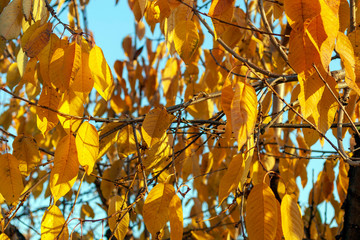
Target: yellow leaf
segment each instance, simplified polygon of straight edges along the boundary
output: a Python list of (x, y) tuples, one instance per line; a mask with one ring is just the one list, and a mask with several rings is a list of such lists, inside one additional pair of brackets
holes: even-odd
[(169, 205), (175, 193), (174, 187), (170, 184), (164, 183), (158, 183), (150, 192), (145, 201), (143, 208), (143, 214), (144, 222), (147, 228), (154, 238), (156, 237), (158, 232), (164, 227), (166, 223), (169, 219)]
[(149, 149), (146, 150), (146, 156), (143, 160), (143, 164), (145, 168), (149, 170), (155, 167), (156, 167), (169, 157), (170, 153), (170, 148), (168, 143), (168, 139), (167, 135), (163, 135), (165, 136), (158, 142)]
[(34, 86), (38, 85), (37, 84), (35, 78), (35, 74), (37, 63), (37, 59), (35, 58), (31, 58), (26, 65), (25, 71), (21, 81), (23, 81), (26, 85), (26, 83), (30, 83)]
[(39, 60), (40, 68), (40, 74), (43, 80), (44, 84), (49, 85), (51, 85), (50, 76), (51, 71), (50, 70), (50, 65), (52, 58), (53, 55), (56, 50), (57, 49), (61, 47), (65, 47), (68, 41), (64, 40), (60, 40), (59, 37), (58, 38), (56, 34), (51, 34), (50, 37), (48, 44), (44, 47), (37, 57)]
[(238, 82), (235, 87), (235, 91), (233, 99), (231, 105), (231, 126), (238, 143), (238, 149), (239, 151), (253, 132), (257, 118), (257, 99), (255, 91), (253, 87), (247, 84), (240, 82)]
[(38, 147), (36, 142), (34, 138), (23, 134), (20, 134), (14, 139), (13, 144), (13, 155), (18, 159), (19, 163), (19, 168), (22, 174), (26, 176), (30, 175), (29, 174), (37, 164), (40, 160), (40, 157)]
[(86, 40), (82, 38), (81, 47), (81, 66), (77, 73), (75, 78), (70, 87), (71, 87), (73, 91), (78, 92), (82, 92), (86, 94), (88, 94), (92, 89), (94, 85), (94, 81), (91, 74), (91, 70), (89, 67), (89, 46)]
[[(56, 238), (59, 234), (65, 223), (65, 220), (63, 215), (61, 211), (56, 205), (51, 205), (45, 212), (42, 219), (41, 226), (41, 239), (46, 240), (51, 240), (56, 239)], [(68, 239), (69, 235), (67, 226), (64, 226), (64, 228), (59, 238), (57, 239)]]
[(0, 240), (10, 240), (10, 239), (5, 233), (1, 233), (0, 236)]
[(21, 25), (23, 14), (21, 8), (21, 0), (14, 0), (8, 4), (3, 10), (0, 15), (0, 36), (1, 36), (8, 40), (11, 39), (18, 37), (21, 31)]
[(27, 56), (31, 58), (32, 58), (38, 55), (41, 51), (48, 43), (50, 39), (50, 36), (52, 32), (52, 25), (49, 21), (43, 25), (38, 27), (33, 31), (32, 30), (32, 26), (29, 27), (25, 33), (29, 31), (31, 31), (30, 33), (31, 35), (26, 43), (23, 40), (24, 36), (22, 39), (22, 43), (23, 49)]
[(297, 200), (291, 195), (287, 194), (282, 198), (281, 205), (281, 214), (282, 228), (285, 239), (288, 240), (286, 239), (292, 240), (303, 239), (304, 230), (301, 215), (300, 209), (297, 203)]
[[(58, 110), (60, 99), (58, 92), (53, 87), (44, 85), (43, 88), (38, 104), (45, 107), (45, 108), (37, 106), (36, 108), (37, 118), (37, 125), (41, 132), (44, 134), (48, 131), (54, 128), (59, 121), (56, 112), (54, 112)], [(46, 108), (49, 108), (55, 110), (55, 111), (52, 111)]]
[(7, 153), (0, 156), (0, 166), (1, 164), (0, 171), (0, 192), (3, 196), (8, 204), (12, 204), (13, 202), (17, 201), (24, 188), (24, 187), (18, 161), (13, 155)]
[(76, 130), (79, 126), (81, 122), (81, 119), (75, 119), (71, 117), (73, 116), (82, 117), (84, 113), (84, 109), (83, 102), (82, 98), (77, 95), (70, 89), (63, 94), (59, 104), (59, 112), (70, 116), (66, 116), (59, 114), (58, 115), (59, 120), (63, 127), (65, 131), (75, 132)]
[(231, 124), (231, 104), (234, 96), (234, 92), (230, 81), (227, 77), (224, 84), (221, 95), (221, 105), (223, 110), (226, 115), (227, 121), (227, 123)]
[(174, 29), (174, 36), (173, 34), (174, 40), (175, 48), (177, 52), (182, 59), (188, 65), (191, 61), (191, 59), (197, 49), (199, 42), (200, 39), (198, 33), (197, 28), (194, 22), (190, 20), (186, 20), (188, 21), (182, 21), (177, 23)]
[(181, 201), (179, 197), (175, 194), (170, 202), (169, 207), (170, 217), (169, 215), (170, 223), (170, 238), (174, 240), (181, 240), (183, 236), (183, 214)]
[(230, 193), (240, 185), (241, 190), (244, 183), (247, 177), (250, 168), (250, 164), (252, 160), (254, 151), (253, 147), (254, 143), (252, 136), (247, 143), (247, 152), (238, 154), (233, 157), (228, 167), (226, 172), (222, 178), (220, 182), (219, 189), (219, 205), (227, 198)]
[(248, 235), (249, 239), (274, 239), (276, 235), (276, 231), (278, 218), (277, 205), (277, 201), (272, 191), (268, 185), (264, 183), (260, 183), (262, 184), (255, 185), (248, 196), (246, 208), (246, 219), (245, 217), (246, 228)]
[(33, 5), (32, 9), (33, 9), (32, 15), (33, 15), (35, 21), (41, 20), (42, 23), (45, 23), (47, 20), (49, 16), (49, 12), (46, 7), (45, 2), (46, 1), (40, 0), (33, 0)]
[(122, 123), (109, 123), (102, 128), (101, 131), (99, 139), (100, 139), (99, 146), (99, 151), (98, 158), (101, 158), (109, 149), (116, 141), (116, 138), (118, 131), (124, 127)]
[[(118, 135), (117, 142), (117, 148), (118, 154), (120, 158), (124, 158), (131, 154), (136, 153), (137, 150), (136, 146), (135, 137), (134, 139), (133, 129), (132, 125), (128, 125), (122, 129), (121, 130)], [(140, 133), (136, 130), (136, 133), (138, 141), (140, 141), (141, 137)]]
[(6, 80), (7, 86), (11, 89), (12, 89), (20, 82), (21, 78), (19, 71), (18, 66), (16, 62), (15, 62), (10, 65), (8, 70), (7, 73)]
[(121, 196), (117, 195), (111, 198), (109, 203), (108, 216), (113, 216), (108, 219), (110, 229), (114, 234), (117, 239), (124, 239), (125, 236), (128, 230), (129, 224), (129, 214), (126, 209), (127, 207), (126, 201)]
[(113, 77), (111, 73), (111, 71), (105, 59), (102, 51), (98, 46), (94, 46), (90, 51), (89, 60), (89, 67), (91, 71), (93, 79), (94, 79), (94, 86), (95, 88), (102, 97), (107, 101), (110, 99), (112, 93), (113, 87)]
[(76, 140), (75, 140), (78, 157), (79, 163), (83, 166), (86, 171), (87, 175), (90, 175), (93, 170), (93, 167), (97, 159), (98, 154), (99, 150), (99, 138), (98, 133), (95, 127), (89, 123), (87, 122), (83, 122), (78, 131), (76, 136)]
[(166, 133), (166, 131), (169, 127), (175, 117), (171, 114), (170, 115), (164, 107), (157, 107), (149, 112), (145, 117), (141, 130), (143, 137), (144, 140), (148, 146), (150, 148), (160, 141)]
[(54, 202), (55, 202), (69, 191), (74, 183), (77, 177), (79, 168), (79, 164), (76, 146), (75, 141), (75, 137), (71, 134), (62, 138), (57, 145), (55, 152), (54, 159), (54, 166), (51, 172), (50, 179), (50, 188), (52, 193), (54, 197)]

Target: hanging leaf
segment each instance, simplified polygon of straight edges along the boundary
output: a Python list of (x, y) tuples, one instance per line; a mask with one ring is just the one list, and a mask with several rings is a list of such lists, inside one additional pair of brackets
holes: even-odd
[(95, 45), (90, 51), (89, 60), (89, 67), (91, 71), (93, 79), (94, 79), (94, 86), (95, 88), (102, 97), (107, 101), (110, 99), (112, 93), (113, 87), (113, 77), (111, 73), (111, 71), (105, 59), (102, 51), (99, 47)]
[(54, 159), (54, 166), (51, 171), (50, 178), (50, 186), (51, 192), (54, 197), (54, 202), (55, 202), (69, 191), (73, 185), (77, 177), (79, 169), (78, 153), (76, 148), (75, 137), (71, 134), (62, 138), (57, 145), (55, 152)]
[(149, 112), (146, 116), (143, 122), (143, 124), (141, 130), (143, 137), (144, 140), (148, 146), (150, 148), (160, 141), (166, 133), (166, 131), (169, 127), (175, 117), (167, 112), (167, 110), (163, 107), (157, 107)]
[(78, 128), (81, 123), (81, 119), (76, 119), (71, 116), (82, 117), (84, 113), (84, 103), (81, 97), (80, 97), (74, 92), (70, 89), (67, 91), (63, 94), (59, 104), (59, 109), (57, 110), (61, 113), (65, 114), (67, 115), (58, 114), (58, 118), (65, 131), (67, 131), (67, 133), (75, 132)]
[(181, 201), (179, 197), (175, 194), (172, 198), (169, 205), (169, 209), (170, 215), (169, 214), (170, 224), (170, 238), (174, 240), (181, 240), (183, 236), (183, 214)]
[(126, 211), (127, 205), (124, 199), (120, 196), (116, 195), (111, 198), (109, 202), (108, 216), (113, 216), (108, 219), (110, 229), (114, 234), (117, 239), (124, 239), (125, 236), (128, 230), (129, 224), (129, 213)]
[(41, 226), (41, 239), (48, 240), (52, 240), (57, 238), (60, 233), (60, 232), (63, 228), (63, 230), (61, 234), (58, 239), (64, 240), (69, 238), (68, 227), (63, 225), (66, 223), (63, 215), (60, 209), (55, 205), (51, 205), (45, 212), (42, 219)]
[(97, 159), (99, 150), (99, 138), (98, 133), (95, 127), (89, 123), (87, 122), (83, 122), (78, 131), (76, 136), (76, 140), (75, 140), (78, 157), (79, 162), (85, 169), (88, 176), (92, 173), (94, 165)]
[(10, 239), (5, 233), (1, 233), (0, 236), (0, 240), (10, 240)]
[(20, 171), (23, 175), (28, 176), (29, 174), (33, 169), (40, 161), (40, 157), (37, 143), (33, 137), (27, 136), (23, 134), (21, 134), (16, 137), (13, 142), (13, 155), (18, 159), (19, 163), (19, 167)]
[(277, 201), (272, 191), (268, 185), (264, 183), (254, 185), (249, 195), (247, 200), (246, 211), (246, 216), (245, 220), (247, 233), (250, 239), (273, 239), (276, 235), (276, 231), (278, 218), (277, 205)]
[[(29, 37), (28, 41), (24, 42), (23, 40), (24, 36), (22, 39), (22, 43), (24, 52), (25, 52), (28, 57), (32, 58), (38, 55), (44, 47), (48, 44), (52, 30), (52, 23), (48, 22), (41, 26), (36, 28), (34, 32), (32, 32), (30, 37)], [(29, 28), (27, 31), (31, 30)]]
[(145, 201), (143, 208), (143, 216), (146, 227), (152, 235), (155, 238), (160, 231), (164, 226), (169, 219), (169, 205), (175, 193), (174, 187), (170, 184), (164, 183), (158, 183), (149, 193)]
[(4, 8), (0, 15), (0, 36), (1, 36), (8, 40), (18, 37), (21, 31), (21, 25), (23, 14), (21, 10), (21, 0), (13, 0)]
[(233, 99), (231, 105), (231, 123), (232, 129), (236, 138), (238, 142), (238, 149), (239, 151), (253, 132), (257, 118), (257, 99), (255, 91), (253, 87), (247, 84), (240, 82), (238, 82), (235, 87), (235, 91)]
[(282, 228), (285, 239), (292, 239), (296, 240), (299, 239), (299, 240), (303, 239), (304, 230), (300, 209), (297, 203), (297, 200), (292, 196), (288, 194), (287, 194), (282, 198), (281, 205), (281, 214)]
[(174, 29), (174, 33), (173, 37), (176, 51), (184, 62), (187, 64), (191, 63), (191, 59), (196, 50), (197, 50), (199, 42), (199, 37), (198, 33), (197, 28), (194, 22), (190, 20), (186, 20), (188, 21), (182, 21), (177, 23)]
[(0, 162), (1, 166), (0, 171), (0, 192), (3, 196), (9, 205), (17, 201), (24, 188), (21, 173), (19, 169), (19, 163), (17, 159), (12, 155), (8, 153), (0, 155)]
[[(127, 125), (127, 126), (121, 129), (118, 135), (117, 142), (117, 148), (118, 154), (120, 158), (124, 158), (131, 154), (133, 154), (137, 152), (136, 144), (133, 132), (133, 128), (132, 125)], [(142, 138), (140, 134), (137, 130), (135, 130), (137, 137), (138, 141)]]

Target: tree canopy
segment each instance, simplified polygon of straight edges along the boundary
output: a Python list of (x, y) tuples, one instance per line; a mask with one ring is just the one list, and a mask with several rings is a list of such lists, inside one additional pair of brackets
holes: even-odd
[[(360, 135), (358, 128), (360, 83), (360, 1), (349, 0), (128, 0), (129, 10), (133, 12), (135, 33), (120, 40), (126, 57), (113, 63), (107, 62), (86, 19), (98, 17), (86, 15), (89, 0), (5, 0), (0, 2), (0, 166), (1, 239), (148, 239), (304, 239), (360, 239), (359, 205), (360, 189), (359, 157)], [(309, 161), (325, 160), (318, 177), (307, 170)], [(318, 206), (323, 203), (334, 211), (333, 219), (322, 219)], [(299, 205), (300, 190), (311, 185), (308, 202)], [(344, 149), (343, 141), (347, 132), (354, 135), (352, 149)], [(318, 141), (331, 147), (319, 149), (311, 148)], [(69, 14), (66, 20), (58, 16), (63, 12)], [(332, 70), (334, 62), (340, 70)], [(329, 135), (333, 135), (337, 141), (330, 140)]]

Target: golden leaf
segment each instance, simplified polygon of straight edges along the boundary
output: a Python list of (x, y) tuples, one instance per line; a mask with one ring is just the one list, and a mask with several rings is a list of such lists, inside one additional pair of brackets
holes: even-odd
[(99, 150), (98, 159), (102, 157), (116, 141), (116, 137), (120, 129), (124, 127), (122, 123), (108, 123), (110, 124), (106, 124), (101, 130), (101, 133), (99, 139), (100, 139), (99, 146)]
[(235, 91), (234, 96), (232, 100), (231, 107), (231, 123), (232, 129), (236, 138), (238, 142), (238, 149), (239, 151), (253, 132), (257, 118), (257, 99), (255, 91), (253, 87), (247, 84), (240, 82), (238, 82), (235, 87)]
[(10, 239), (5, 233), (1, 233), (0, 236), (0, 240), (10, 240)]
[(174, 29), (174, 33), (173, 37), (176, 51), (184, 62), (188, 65), (190, 63), (192, 59), (191, 59), (198, 47), (199, 41), (199, 37), (197, 28), (194, 22), (190, 20), (186, 20), (188, 21), (182, 21), (177, 23)]
[(146, 150), (146, 156), (143, 160), (143, 164), (145, 168), (149, 170), (160, 165), (163, 161), (169, 157), (170, 153), (170, 147), (168, 143), (168, 139), (167, 135), (164, 135), (164, 136), (160, 141), (155, 144), (149, 149)]
[(111, 71), (105, 59), (102, 51), (98, 46), (94, 46), (90, 51), (89, 60), (89, 67), (91, 71), (93, 79), (94, 79), (94, 86), (95, 88), (102, 97), (107, 101), (110, 99), (112, 93), (113, 87), (113, 77), (111, 73)]
[(60, 198), (66, 194), (71, 188), (77, 178), (78, 173), (79, 169), (79, 164), (77, 151), (75, 141), (75, 137), (71, 134), (62, 138), (57, 145), (55, 152), (54, 159), (54, 166), (51, 171), (50, 178), (50, 185), (51, 193), (53, 194), (55, 203)]
[(129, 214), (126, 209), (127, 205), (125, 201), (121, 196), (117, 195), (111, 198), (109, 202), (108, 216), (113, 216), (108, 219), (110, 229), (114, 234), (117, 239), (124, 239), (125, 236), (128, 230), (129, 224)]
[(19, 163), (17, 159), (12, 155), (8, 153), (0, 155), (0, 166), (1, 164), (0, 173), (0, 192), (3, 196), (9, 205), (17, 201), (24, 188), (21, 173), (19, 169)]
[[(44, 134), (55, 127), (58, 122), (59, 122), (56, 111), (58, 110), (59, 103), (60, 101), (58, 92), (53, 88), (45, 85), (43, 88), (38, 104), (43, 107), (36, 106), (37, 120), (37, 125), (41, 132)], [(48, 109), (56, 110), (52, 111)]]
[(297, 200), (291, 195), (287, 194), (282, 198), (281, 205), (281, 216), (282, 228), (285, 239), (295, 239), (293, 240), (299, 239), (299, 240), (303, 239), (304, 230), (301, 215), (300, 208), (297, 203)]
[(89, 123), (87, 122), (83, 122), (78, 131), (76, 136), (76, 140), (75, 140), (78, 157), (79, 163), (83, 166), (86, 171), (87, 175), (90, 175), (93, 170), (94, 165), (97, 159), (99, 150), (99, 138), (98, 133), (95, 127)]
[(71, 116), (73, 116), (82, 117), (84, 113), (84, 108), (83, 103), (84, 103), (81, 97), (80, 97), (74, 92), (70, 89), (63, 94), (59, 104), (59, 112), (60, 112), (67, 115), (58, 114), (58, 117), (62, 126), (63, 126), (64, 130), (68, 132), (75, 132), (76, 130), (79, 126), (81, 122), (81, 119), (76, 119)]
[(94, 218), (95, 214), (93, 210), (87, 202), (85, 205), (84, 203), (81, 207), (80, 213), (80, 217), (83, 219), (85, 219), (85, 216), (92, 218)]
[(32, 30), (32, 26), (24, 33), (26, 33), (30, 30), (31, 32), (30, 33), (31, 35), (26, 43), (23, 40), (24, 36), (22, 39), (22, 44), (24, 52), (25, 52), (28, 57), (32, 58), (38, 55), (44, 47), (48, 44), (52, 30), (52, 25), (49, 21), (43, 25), (38, 27), (33, 31), (31, 31)]
[(349, 183), (348, 172), (349, 165), (346, 163), (341, 159), (340, 158), (339, 169), (339, 173), (336, 180), (336, 185), (340, 200), (341, 205), (345, 200), (347, 193)]
[[(121, 129), (118, 135), (117, 140), (117, 149), (119, 157), (120, 158), (124, 158), (131, 154), (136, 153), (137, 149), (136, 146), (135, 137), (134, 139), (133, 129), (132, 125), (127, 125), (127, 126)], [(137, 137), (138, 141), (140, 141), (141, 137), (140, 133), (136, 130), (135, 130)]]
[(64, 229), (58, 239), (68, 239), (69, 235), (67, 226), (65, 226), (63, 225), (65, 224), (65, 220), (63, 215), (60, 209), (55, 205), (51, 205), (45, 212), (42, 219), (41, 226), (41, 239), (46, 240), (52, 240), (57, 238), (61, 231), (63, 227), (64, 226)]
[(264, 183), (262, 183), (254, 186), (249, 195), (247, 200), (246, 211), (246, 216), (245, 220), (247, 233), (250, 239), (274, 239), (276, 235), (276, 231), (278, 218), (277, 205), (277, 201), (272, 191), (268, 185)]
[(21, 31), (21, 25), (23, 14), (21, 10), (21, 0), (13, 0), (4, 8), (0, 15), (0, 36), (1, 36), (8, 40), (18, 37)]
[(143, 122), (141, 130), (143, 137), (144, 140), (148, 146), (150, 148), (160, 141), (164, 136), (166, 133), (166, 131), (169, 127), (175, 117), (171, 113), (170, 115), (164, 107), (157, 107), (149, 112), (145, 117), (144, 121)]
[(19, 168), (22, 174), (26, 176), (30, 175), (29, 174), (33, 169), (40, 161), (40, 157), (38, 147), (36, 142), (34, 138), (23, 134), (21, 134), (16, 137), (13, 142), (13, 155), (18, 159), (19, 163)]
[(169, 206), (169, 210), (170, 214), (169, 213), (170, 227), (170, 235), (171, 239), (176, 240), (181, 240), (183, 236), (183, 214), (181, 201), (179, 197), (175, 194), (170, 202)]
[(174, 187), (170, 184), (164, 183), (158, 183), (149, 193), (145, 201), (143, 208), (143, 214), (144, 222), (147, 228), (154, 238), (156, 237), (158, 232), (164, 227), (166, 223), (169, 219), (169, 205), (175, 193)]

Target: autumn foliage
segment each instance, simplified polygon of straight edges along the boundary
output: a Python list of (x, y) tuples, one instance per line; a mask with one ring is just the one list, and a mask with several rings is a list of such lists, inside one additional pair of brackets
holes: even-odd
[[(90, 0), (6, 0), (0, 2), (0, 149), (0, 167), (1, 239), (11, 239), (14, 228), (27, 239), (122, 239), (238, 239), (333, 239), (344, 231), (344, 204), (349, 184), (348, 169), (359, 165), (351, 150), (343, 148), (345, 133), (358, 134), (356, 119), (360, 118), (358, 99), (360, 92), (360, 28), (360, 0), (250, 0), (246, 1), (224, 0), (127, 0), (134, 17), (135, 35), (121, 39), (126, 58), (109, 64), (90, 29), (81, 17), (96, 18), (85, 14)], [(317, 141), (330, 147), (316, 150), (325, 161), (318, 176), (312, 176), (306, 167), (314, 156), (312, 147)], [(318, 206), (323, 203), (334, 212), (333, 220), (322, 219)], [(311, 185), (308, 199), (299, 201), (300, 190)], [(58, 17), (63, 10), (69, 15), (66, 22)], [(334, 60), (341, 70), (333, 71)], [(338, 141), (329, 140), (329, 135), (334, 135)]]

